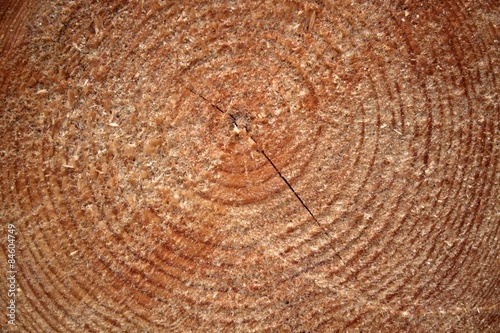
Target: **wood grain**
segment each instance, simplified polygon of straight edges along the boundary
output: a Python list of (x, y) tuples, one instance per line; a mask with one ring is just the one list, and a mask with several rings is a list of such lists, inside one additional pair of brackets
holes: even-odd
[[(17, 308), (15, 328), (2, 320), (2, 330), (24, 332), (334, 332), (338, 331), (497, 332), (500, 324), (499, 161), (500, 7), (496, 1), (229, 1), (41, 1), (0, 1), (0, 169), (2, 270), (7, 272), (7, 223), (17, 228)], [(2, 306), (9, 301), (3, 286), (0, 295)]]

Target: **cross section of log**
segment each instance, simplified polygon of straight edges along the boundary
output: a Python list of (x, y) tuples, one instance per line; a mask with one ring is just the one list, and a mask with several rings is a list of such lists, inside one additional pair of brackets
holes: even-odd
[[(182, 1), (0, 0), (0, 170), (1, 274), (7, 275), (11, 243), (15, 245), (15, 287), (12, 296), (5, 281), (0, 289), (2, 309), (1, 331), (43, 332), (498, 332), (500, 325), (500, 171), (500, 7), (497, 1), (335, 1)], [(9, 324), (6, 307), (15, 299), (15, 325)], [(15, 230), (15, 241), (7, 238), (9, 230)]]

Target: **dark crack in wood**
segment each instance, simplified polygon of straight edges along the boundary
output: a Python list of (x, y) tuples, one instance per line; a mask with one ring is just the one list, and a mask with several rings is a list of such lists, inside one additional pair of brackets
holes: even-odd
[[(288, 187), (306, 210), (320, 228), (327, 234), (326, 232), (312, 212), (298, 194), (293, 188), (289, 182), (282, 174), (279, 170), (274, 163), (265, 152), (265, 151), (261, 149), (260, 151), (262, 154), (272, 166), (277, 173), (286, 184)], [(255, 141), (253, 137), (251, 138)]]

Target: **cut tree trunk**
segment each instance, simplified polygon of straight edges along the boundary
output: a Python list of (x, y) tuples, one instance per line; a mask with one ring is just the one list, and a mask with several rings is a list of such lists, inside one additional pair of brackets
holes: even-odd
[[(86, 0), (26, 1), (0, 0), (0, 168), (1, 273), (11, 279), (1, 283), (2, 331), (33, 332), (333, 332), (337, 331), (390, 332), (500, 332), (500, 175), (499, 170), (500, 144), (500, 4), (496, 1), (224, 1), (98, 1)], [(14, 301), (16, 310), (6, 309)]]

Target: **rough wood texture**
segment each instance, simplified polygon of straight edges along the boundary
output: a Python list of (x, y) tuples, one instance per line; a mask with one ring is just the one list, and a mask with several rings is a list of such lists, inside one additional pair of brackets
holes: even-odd
[[(15, 224), (17, 232), (17, 308), (15, 329), (2, 320), (2, 331), (35, 332), (325, 332), (341, 331), (440, 332), (500, 332), (499, 158), (500, 7), (497, 1), (151, 1), (59, 1), (2, 1), (0, 11), (0, 168), (2, 275), (7, 269), (7, 223)], [(9, 299), (3, 281), (0, 296), (3, 310)]]

